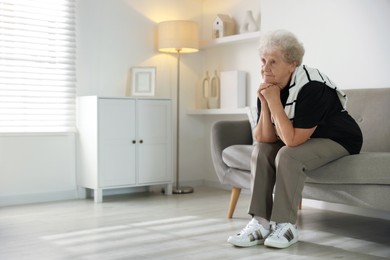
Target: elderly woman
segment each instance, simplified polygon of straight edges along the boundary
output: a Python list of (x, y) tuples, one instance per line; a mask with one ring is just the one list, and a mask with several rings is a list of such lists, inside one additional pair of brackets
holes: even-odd
[(331, 161), (347, 155), (359, 153), (362, 145), (362, 134), (360, 128), (346, 110), (346, 97), (327, 76), (318, 70), (301, 65), (304, 53), (304, 47), (291, 32), (279, 30), (265, 34), (261, 37), (259, 50), (261, 61), (261, 73), (263, 80), (257, 92), (258, 122), (254, 132), (254, 139), (258, 142), (252, 154), (252, 191), (249, 210), (252, 219), (240, 233), (229, 237), (228, 242), (238, 247), (246, 247), (262, 244), (266, 246), (278, 248), (286, 248), (298, 241), (298, 232), (295, 223), (297, 219), (298, 205), (302, 197), (302, 192), (307, 172), (317, 168)]

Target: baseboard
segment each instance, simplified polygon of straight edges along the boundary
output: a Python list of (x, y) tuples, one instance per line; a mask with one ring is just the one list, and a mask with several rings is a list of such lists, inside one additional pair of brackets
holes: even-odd
[[(205, 186), (205, 181), (201, 180), (195, 180), (193, 181), (180, 181), (179, 186), (180, 187), (193, 187), (195, 191), (196, 189), (196, 187), (201, 187)], [(165, 188), (165, 185), (159, 185), (155, 186), (151, 186), (150, 189), (152, 191), (161, 191), (162, 188)], [(176, 185), (177, 184), (173, 183), (173, 187), (176, 187)]]
[[(0, 207), (7, 206), (29, 204), (48, 202), (62, 201), (76, 199), (82, 199), (86, 197), (93, 197), (93, 193), (89, 190), (83, 192), (76, 189), (72, 190), (40, 193), (24, 194), (12, 195), (0, 196)], [(160, 191), (166, 185), (155, 185), (153, 186), (131, 187), (127, 188), (109, 189), (103, 191), (103, 196), (110, 196), (143, 192), (150, 190)], [(204, 186), (204, 182), (200, 180), (196, 181), (184, 182), (180, 184), (183, 186), (188, 186), (197, 187)]]
[(69, 200), (76, 199), (77, 199), (77, 190), (76, 189), (72, 190), (60, 191), (53, 192), (39, 193), (27, 194), (13, 195), (0, 196), (0, 206), (6, 206), (17, 205), (28, 204), (48, 202)]

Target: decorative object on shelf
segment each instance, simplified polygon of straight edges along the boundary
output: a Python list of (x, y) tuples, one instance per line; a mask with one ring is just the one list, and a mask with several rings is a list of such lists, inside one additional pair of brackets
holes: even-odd
[(155, 80), (156, 68), (154, 67), (133, 67), (131, 70), (131, 95), (134, 96), (154, 96), (155, 92)]
[(225, 71), (220, 73), (221, 89), (221, 94), (220, 105), (222, 109), (229, 108), (242, 108), (246, 106), (246, 73), (243, 71)]
[(202, 109), (208, 108), (208, 101), (210, 85), (210, 79), (208, 71), (206, 71), (204, 76), (201, 81), (201, 86), (200, 101), (200, 105)]
[(253, 14), (251, 10), (248, 10), (246, 13), (244, 21), (240, 28), (240, 33), (243, 33), (254, 32), (258, 31), (260, 26), (259, 25), (255, 20), (253, 16)]
[(158, 31), (158, 49), (160, 52), (177, 53), (177, 105), (176, 110), (177, 114), (176, 131), (176, 184), (172, 191), (175, 194), (184, 194), (193, 192), (193, 187), (181, 187), (179, 181), (179, 166), (180, 144), (180, 73), (180, 57), (181, 53), (188, 53), (197, 52), (199, 49), (199, 32), (197, 23), (192, 21), (178, 20), (168, 21), (159, 23), (157, 27)]
[(212, 37), (213, 39), (217, 38), (221, 38), (227, 36), (236, 34), (235, 33), (235, 23), (233, 19), (229, 16), (224, 14), (218, 14), (213, 23), (213, 30)]
[(217, 71), (215, 70), (214, 74), (211, 79), (210, 82), (208, 100), (208, 108), (212, 109), (219, 108), (220, 106), (220, 79), (219, 79)]

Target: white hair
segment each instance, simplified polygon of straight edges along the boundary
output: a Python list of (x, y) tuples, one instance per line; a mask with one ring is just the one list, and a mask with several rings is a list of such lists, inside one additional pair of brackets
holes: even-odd
[(284, 30), (276, 30), (265, 33), (260, 36), (259, 53), (262, 56), (264, 52), (268, 51), (274, 48), (278, 48), (282, 53), (284, 59), (287, 63), (291, 63), (296, 62), (298, 66), (302, 64), (303, 57), (305, 52), (303, 45), (297, 38), (294, 34), (288, 31)]

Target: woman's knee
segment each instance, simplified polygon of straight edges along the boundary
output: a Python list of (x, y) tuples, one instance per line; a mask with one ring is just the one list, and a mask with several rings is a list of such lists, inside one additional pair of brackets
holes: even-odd
[(284, 170), (288, 170), (289, 174), (304, 172), (305, 170), (304, 164), (296, 157), (296, 149), (295, 147), (291, 147), (283, 146), (278, 152), (275, 159), (275, 165), (278, 170), (278, 172), (283, 172)]
[(276, 154), (279, 149), (275, 147), (275, 144), (269, 143), (258, 143), (256, 144), (251, 156), (251, 161), (252, 163), (256, 163), (263, 160), (269, 160), (270, 156), (271, 157), (275, 158)]

